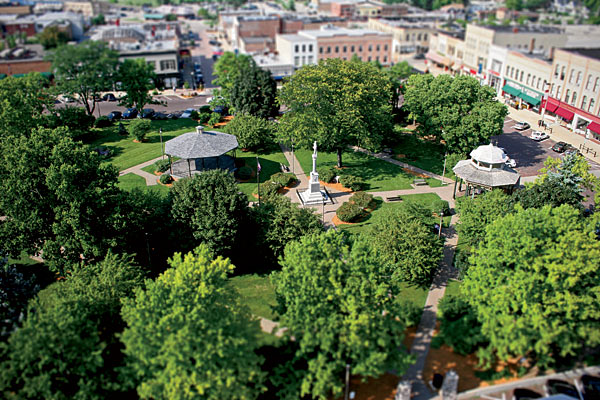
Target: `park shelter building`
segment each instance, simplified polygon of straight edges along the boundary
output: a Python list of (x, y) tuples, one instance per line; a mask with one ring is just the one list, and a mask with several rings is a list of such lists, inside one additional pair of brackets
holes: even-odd
[[(490, 143), (489, 145), (483, 145), (474, 150), (470, 153), (471, 159), (459, 161), (453, 169), (455, 176), (467, 185), (466, 195), (474, 195), (476, 190), (483, 190), (502, 189), (508, 192), (511, 192), (520, 185), (520, 174), (506, 165), (508, 157), (502, 149)], [(456, 193), (456, 181), (455, 183), (454, 193)]]

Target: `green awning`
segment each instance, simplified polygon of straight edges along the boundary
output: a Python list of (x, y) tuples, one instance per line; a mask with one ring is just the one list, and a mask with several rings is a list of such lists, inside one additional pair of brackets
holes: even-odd
[(7, 77), (7, 75), (3, 73), (1, 73), (0, 76), (0, 80), (1, 80)]
[(530, 96), (522, 92), (519, 96), (520, 97), (526, 102), (534, 106), (536, 106), (540, 104), (541, 100), (538, 98)]
[(519, 90), (513, 87), (508, 85), (504, 85), (504, 86), (502, 89), (504, 92), (510, 94), (514, 96), (521, 97), (522, 92)]

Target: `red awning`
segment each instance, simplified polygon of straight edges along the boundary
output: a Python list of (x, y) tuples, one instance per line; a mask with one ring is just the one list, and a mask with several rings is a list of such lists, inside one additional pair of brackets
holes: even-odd
[(429, 52), (426, 54), (426, 58), (439, 64), (446, 65), (444, 66), (449, 66), (451, 65), (451, 61), (446, 57), (441, 56), (435, 53)]
[(557, 115), (563, 118), (568, 121), (571, 121), (573, 118), (574, 117), (574, 113), (563, 108), (559, 107), (558, 107), (555, 112)]
[(595, 122), (591, 122), (586, 128), (598, 134), (600, 134), (600, 124)]
[(558, 101), (551, 98), (548, 98), (545, 106), (547, 111), (554, 113), (555, 113), (559, 105), (559, 103)]

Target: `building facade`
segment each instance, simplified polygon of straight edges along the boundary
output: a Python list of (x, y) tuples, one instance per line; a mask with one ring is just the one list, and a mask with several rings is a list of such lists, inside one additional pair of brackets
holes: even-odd
[(429, 47), (430, 36), (435, 33), (435, 29), (433, 28), (433, 24), (421, 23), (410, 23), (392, 20), (370, 18), (368, 24), (368, 28), (377, 31), (387, 33), (392, 35), (392, 62), (399, 62), (401, 54), (416, 52), (417, 53), (426, 53)]
[(430, 35), (429, 50), (426, 55), (427, 61), (447, 70), (450, 73), (457, 75), (462, 73), (464, 66), (464, 62), (465, 44), (463, 32), (453, 32), (438, 30)]

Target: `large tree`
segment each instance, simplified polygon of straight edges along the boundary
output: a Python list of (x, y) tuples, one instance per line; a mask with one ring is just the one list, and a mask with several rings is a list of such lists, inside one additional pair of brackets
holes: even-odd
[(57, 89), (60, 93), (71, 96), (78, 95), (89, 115), (93, 115), (96, 105), (96, 99), (100, 92), (112, 88), (117, 71), (118, 59), (118, 53), (108, 48), (104, 42), (87, 41), (77, 45), (67, 45), (61, 46), (49, 53), (47, 58), (52, 62), (52, 70), (55, 76), (55, 81)]
[(222, 98), (224, 105), (230, 106), (232, 98), (231, 93), (232, 88), (236, 79), (240, 74), (242, 70), (249, 68), (253, 60), (251, 56), (243, 54), (239, 54), (231, 52), (226, 52), (214, 63), (213, 74), (217, 78), (213, 80), (213, 84), (220, 87), (220, 89), (213, 92), (213, 97), (216, 99)]
[(289, 329), (285, 332), (294, 337), (297, 345), (296, 357), (307, 361), (306, 371), (299, 371), (300, 390), (295, 399), (307, 395), (313, 398), (325, 399), (339, 396), (344, 386), (341, 378), (348, 363), (353, 373), (367, 377), (380, 375), (392, 367), (401, 375), (406, 368), (411, 358), (406, 352), (400, 350), (404, 327), (399, 318), (398, 287), (392, 284), (378, 261), (364, 243), (358, 242), (352, 246), (342, 233), (330, 232), (306, 236), (288, 245), (281, 263), (284, 269), (272, 276), (276, 291), (281, 324)]
[(121, 89), (127, 93), (121, 100), (120, 104), (129, 107), (136, 107), (140, 114), (146, 104), (162, 104), (160, 101), (154, 100), (150, 91), (156, 87), (155, 83), (157, 79), (153, 66), (149, 64), (143, 59), (127, 59), (120, 64), (118, 72), (118, 79)]
[(190, 235), (194, 240), (204, 243), (216, 254), (226, 254), (232, 249), (235, 242), (239, 237), (240, 228), (248, 214), (248, 201), (245, 195), (241, 193), (233, 175), (223, 170), (212, 170), (193, 177), (176, 182), (170, 192), (172, 199), (172, 208), (171, 212), (174, 220), (179, 223), (186, 234), (181, 236)]
[(249, 149), (253, 150), (262, 149), (274, 143), (273, 139), (275, 128), (274, 123), (252, 115), (244, 114), (237, 114), (234, 119), (227, 124), (225, 128), (226, 132), (236, 136), (239, 146), (243, 149)]
[(243, 67), (238, 75), (234, 80), (231, 90), (231, 105), (233, 106), (235, 113), (245, 113), (265, 119), (277, 115), (278, 107), (276, 100), (277, 90), (277, 85), (270, 72), (262, 69), (252, 60), (248, 65)]
[(103, 257), (108, 249), (118, 244), (116, 233), (121, 229), (122, 217), (116, 205), (121, 193), (117, 186), (117, 170), (109, 164), (101, 164), (99, 157), (81, 144), (73, 141), (65, 128), (49, 129), (39, 128), (31, 131), (29, 136), (24, 135), (11, 141), (3, 141), (0, 145), (0, 214), (7, 217), (0, 221), (0, 239), (11, 256), (19, 257), (23, 250), (30, 254), (41, 254), (48, 264), (57, 272), (62, 273), (69, 264)]
[(13, 333), (6, 344), (0, 344), (0, 359), (4, 360), (0, 365), (0, 392), (7, 398), (99, 399), (131, 397), (131, 393), (124, 393), (131, 386), (127, 380), (121, 379), (120, 369), (124, 367), (124, 359), (117, 334), (125, 327), (120, 317), (121, 299), (131, 295), (134, 287), (142, 284), (142, 271), (127, 257), (109, 254), (102, 262), (74, 269), (66, 281), (57, 282), (42, 290), (31, 304), (27, 317), (21, 327)]
[(199, 398), (219, 400), (236, 399), (254, 399), (262, 390), (263, 374), (260, 369), (261, 359), (255, 352), (257, 347), (258, 323), (251, 318), (250, 311), (242, 302), (236, 291), (227, 284), (228, 275), (235, 269), (228, 260), (220, 257), (213, 259), (206, 246), (201, 246), (186, 256), (176, 253), (170, 261), (171, 267), (153, 281), (146, 281), (145, 287), (136, 290), (134, 299), (124, 301), (122, 315), (128, 326), (121, 336), (129, 362), (129, 367), (136, 378), (138, 395), (144, 399), (195, 399)]
[(423, 286), (429, 286), (438, 267), (442, 255), (443, 241), (431, 230), (431, 211), (418, 209), (418, 207), (405, 206), (401, 208), (388, 211), (376, 226), (372, 226), (365, 233), (365, 239), (370, 243), (383, 264), (386, 268), (391, 279), (397, 282), (408, 282), (412, 284)]
[(524, 356), (545, 366), (564, 357), (572, 357), (583, 354), (586, 349), (600, 345), (600, 284), (598, 277), (600, 270), (600, 244), (595, 233), (596, 225), (589, 219), (582, 219), (577, 209), (567, 205), (557, 207), (532, 208), (525, 210), (519, 206), (515, 206), (515, 212), (497, 219), (488, 226), (485, 238), (475, 252), (461, 289), (467, 300), (477, 311), (478, 319), (482, 324), (482, 332), (490, 342), (488, 350), (484, 355), (488, 362), (495, 357), (501, 360)]
[(496, 94), (492, 88), (485, 85), (481, 85), (477, 79), (467, 76), (452, 77), (448, 75), (441, 75), (434, 77), (429, 74), (411, 76), (408, 80), (406, 92), (404, 96), (404, 105), (410, 113), (410, 117), (415, 119), (419, 123), (418, 131), (421, 136), (433, 136), (446, 144), (448, 152), (467, 154), (482, 143), (488, 142), (491, 136), (502, 134), (504, 120), (507, 114), (507, 107), (495, 99)]
[(279, 102), (290, 110), (280, 120), (278, 133), (283, 142), (289, 143), (293, 140), (297, 145), (312, 146), (313, 141), (317, 141), (320, 148), (326, 151), (336, 151), (338, 155), (338, 167), (342, 167), (342, 153), (348, 145), (357, 145), (372, 150), (379, 148), (382, 138), (391, 130), (391, 93), (389, 79), (370, 63), (360, 63), (336, 59), (320, 60), (318, 65), (306, 66), (296, 72), (292, 79), (285, 83), (279, 94)]

